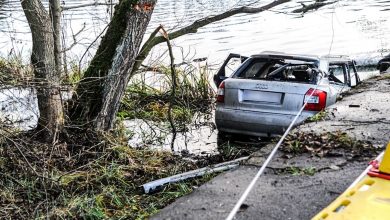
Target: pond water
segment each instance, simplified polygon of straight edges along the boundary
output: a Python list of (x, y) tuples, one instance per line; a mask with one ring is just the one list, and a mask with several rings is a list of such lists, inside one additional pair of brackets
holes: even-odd
[[(299, 1), (287, 3), (262, 13), (250, 15), (243, 14), (235, 16), (199, 29), (198, 33), (184, 36), (174, 41), (176, 58), (177, 62), (200, 57), (208, 57), (210, 61), (219, 63), (230, 51), (249, 55), (266, 50), (323, 55), (328, 53), (349, 55), (360, 60), (376, 59), (383, 54), (390, 51), (390, 21), (389, 17), (390, 1), (386, 0), (357, 0), (339, 1), (303, 15), (298, 13), (290, 13), (295, 9), (300, 8), (302, 2), (307, 5), (314, 1)], [(223, 1), (215, 0), (159, 0), (148, 29), (148, 34), (161, 23), (169, 30), (175, 29), (189, 24), (197, 19), (231, 9), (238, 6), (250, 4), (254, 6), (262, 5), (271, 1), (245, 0), (227, 0)], [(79, 44), (71, 49), (68, 53), (69, 60), (76, 60), (80, 59), (89, 45), (102, 31), (110, 19), (111, 11), (111, 6), (92, 6), (65, 11), (63, 20), (65, 43), (68, 47), (73, 44), (73, 35), (83, 30), (76, 38)], [(31, 41), (28, 26), (21, 9), (20, 0), (0, 0), (0, 52), (3, 56), (12, 53), (28, 55), (31, 47)], [(157, 57), (166, 56), (166, 49), (164, 44), (154, 50), (149, 62), (154, 62)], [(63, 0), (64, 6), (72, 6), (94, 2), (93, 0)], [(93, 49), (86, 55), (93, 55)], [(103, 0), (99, 3), (109, 2), (109, 0)], [(47, 4), (47, 0), (42, 1)]]
[[(321, 55), (332, 54), (340, 54), (349, 55), (361, 64), (373, 64), (382, 56), (390, 52), (390, 0), (346, 0), (327, 5), (317, 10), (305, 14), (291, 13), (294, 9), (301, 8), (301, 2), (307, 5), (314, 1), (292, 1), (262, 13), (250, 15), (244, 14), (235, 16), (199, 29), (197, 33), (184, 36), (173, 41), (176, 63), (206, 57), (208, 58), (208, 65), (218, 67), (228, 53), (234, 52), (249, 55), (267, 50)], [(101, 33), (110, 20), (111, 12), (111, 6), (92, 6), (65, 11), (63, 16), (64, 40), (66, 48), (74, 43), (73, 34), (78, 44), (67, 52), (68, 63), (77, 62), (83, 57), (82, 63), (86, 63), (93, 54), (97, 44), (90, 45)], [(262, 5), (271, 1), (245, 0), (159, 0), (155, 10), (145, 38), (160, 24), (164, 25), (168, 30), (174, 30), (189, 24), (196, 19), (218, 13), (243, 5), (250, 5), (255, 6)], [(27, 60), (31, 51), (31, 38), (26, 20), (22, 11), (19, 0), (0, 0), (0, 56), (19, 56)], [(176, 145), (176, 150), (186, 150), (191, 145), (191, 151), (208, 152), (215, 151), (217, 145), (216, 132), (210, 125), (194, 127), (194, 132), (179, 136)], [(125, 122), (133, 136), (129, 142), (136, 146), (144, 144), (141, 136), (156, 131), (147, 127), (149, 123), (137, 120)], [(156, 47), (147, 60), (149, 66), (167, 59), (166, 48), (164, 44)], [(169, 134), (166, 130), (156, 133), (160, 142), (152, 138), (154, 147), (169, 148)], [(94, 2), (90, 0), (63, 0), (64, 6), (72, 6)], [(47, 5), (47, 0), (42, 1)]]

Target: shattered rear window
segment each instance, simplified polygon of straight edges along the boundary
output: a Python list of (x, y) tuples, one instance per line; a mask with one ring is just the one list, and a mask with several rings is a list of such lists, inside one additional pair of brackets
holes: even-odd
[(314, 63), (296, 60), (273, 60), (257, 59), (253, 59), (247, 67), (242, 71), (235, 76), (235, 78), (250, 79), (268, 80), (275, 81), (284, 81), (304, 83), (315, 83), (318, 71), (315, 67)]

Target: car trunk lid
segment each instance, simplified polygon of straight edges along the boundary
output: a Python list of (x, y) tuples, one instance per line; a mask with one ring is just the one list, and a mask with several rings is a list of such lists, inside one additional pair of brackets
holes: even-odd
[(268, 112), (272, 112), (278, 114), (294, 114), (298, 112), (302, 106), (305, 98), (305, 95), (310, 88), (314, 87), (314, 85), (310, 84), (286, 82), (261, 80), (241, 79), (225, 80), (225, 108), (238, 109), (247, 111)]

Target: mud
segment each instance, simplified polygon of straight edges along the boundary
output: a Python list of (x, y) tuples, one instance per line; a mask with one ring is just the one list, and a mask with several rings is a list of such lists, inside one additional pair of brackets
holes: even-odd
[[(348, 157), (344, 155), (317, 157), (310, 153), (297, 154), (293, 155), (280, 151), (260, 179), (235, 219), (309, 219), (322, 210), (351, 184), (367, 166), (369, 161), (376, 157), (371, 153), (363, 153)], [(380, 150), (389, 141), (390, 125), (389, 105), (390, 97), (390, 74), (371, 79), (346, 94), (343, 99), (329, 109), (327, 117), (323, 120), (302, 125), (293, 131), (320, 134), (330, 132), (341, 132), (358, 141), (367, 141)], [(181, 198), (164, 209), (151, 219), (225, 219), (265, 159), (270, 152), (274, 145), (271, 144), (254, 153), (244, 166), (232, 171), (221, 174), (208, 183), (195, 190), (192, 194)], [(312, 169), (311, 175), (307, 175), (303, 172), (294, 172), (305, 169)], [(289, 168), (294, 168), (293, 172), (285, 171)]]

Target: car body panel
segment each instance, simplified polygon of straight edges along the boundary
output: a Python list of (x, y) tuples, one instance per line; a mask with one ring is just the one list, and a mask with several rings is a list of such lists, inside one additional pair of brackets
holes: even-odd
[[(326, 107), (336, 102), (341, 93), (349, 89), (351, 83), (350, 76), (351, 70), (356, 74), (356, 70), (347, 66), (354, 63), (349, 60), (343, 60), (335, 58), (320, 58), (315, 56), (301, 55), (292, 55), (272, 52), (252, 56), (246, 59), (242, 65), (235, 71), (231, 77), (224, 80), (224, 103), (217, 103), (216, 114), (215, 118), (217, 127), (219, 131), (259, 136), (275, 136), (283, 133), (303, 106), (305, 98), (309, 89), (317, 89), (326, 92)], [(317, 113), (319, 111), (308, 111), (304, 110), (302, 114), (299, 118), (297, 124), (301, 123), (307, 118)], [(299, 78), (297, 74), (301, 74), (303, 66), (312, 71), (312, 72), (305, 71), (312, 76), (296, 80)], [(338, 71), (337, 75), (331, 77), (324, 71), (319, 68), (334, 68)], [(279, 74), (280, 78), (274, 77)]]

